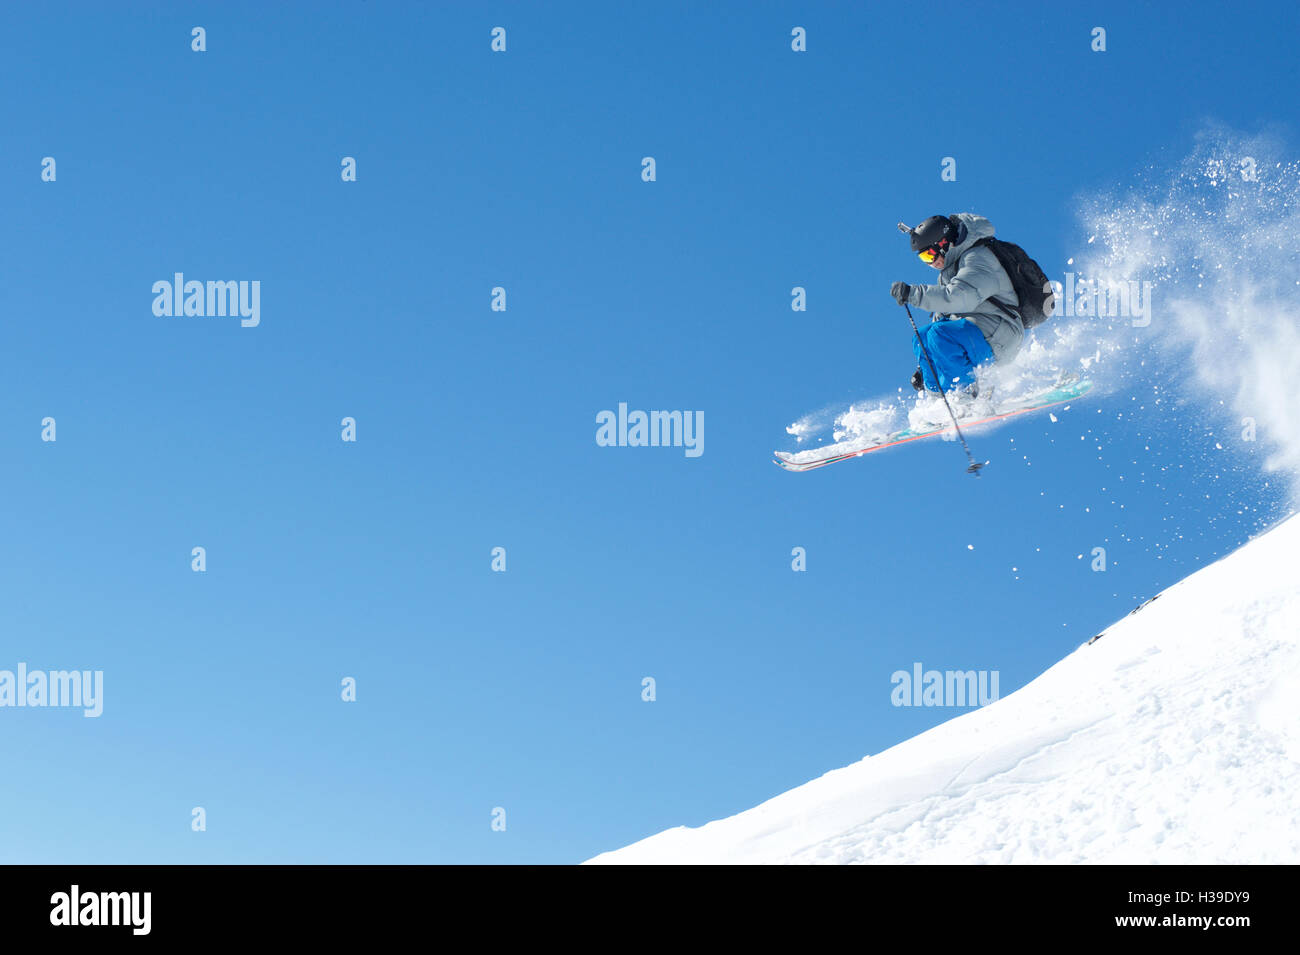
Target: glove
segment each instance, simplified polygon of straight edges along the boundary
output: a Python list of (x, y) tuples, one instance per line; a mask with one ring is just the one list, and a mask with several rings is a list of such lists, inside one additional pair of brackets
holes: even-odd
[(919, 392), (925, 388), (924, 380), (922, 370), (918, 367), (911, 377), (911, 384), (914, 389)]
[(907, 303), (911, 292), (911, 288), (907, 283), (901, 282), (894, 282), (891, 287), (890, 292), (891, 296), (901, 305)]

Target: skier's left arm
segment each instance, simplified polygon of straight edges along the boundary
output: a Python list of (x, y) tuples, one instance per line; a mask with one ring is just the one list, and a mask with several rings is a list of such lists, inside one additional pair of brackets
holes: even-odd
[(945, 285), (925, 285), (913, 286), (908, 299), (909, 303), (931, 312), (946, 315), (960, 315), (973, 311), (985, 300), (997, 293), (999, 286), (999, 277), (991, 266), (997, 264), (984, 262), (980, 253), (985, 249), (976, 249), (966, 254), (953, 278)]

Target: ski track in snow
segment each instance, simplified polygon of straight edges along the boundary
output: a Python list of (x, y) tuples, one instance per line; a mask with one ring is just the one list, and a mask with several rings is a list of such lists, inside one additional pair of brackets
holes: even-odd
[(1233, 554), (1181, 581), (1025, 686), (982, 709), (970, 711), (870, 758), (833, 772), (737, 815), (694, 829), (679, 827), (589, 861), (599, 863), (1300, 863), (1300, 574), (1300, 516), (1294, 516)]

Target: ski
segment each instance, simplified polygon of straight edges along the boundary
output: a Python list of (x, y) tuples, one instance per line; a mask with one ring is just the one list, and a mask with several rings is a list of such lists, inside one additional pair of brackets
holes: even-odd
[[(774, 463), (786, 470), (799, 472), (813, 470), (880, 450), (929, 437), (954, 432), (953, 424), (948, 423), (921, 430), (909, 428), (892, 433), (880, 443), (839, 452), (829, 449), (830, 453), (820, 457), (796, 461), (794, 453), (775, 451)], [(991, 415), (975, 419), (959, 421), (963, 428), (971, 428), (1039, 410), (1070, 401), (1083, 396), (1091, 389), (1092, 381), (1085, 379), (1059, 383), (1049, 390), (1033, 397), (1024, 399)]]

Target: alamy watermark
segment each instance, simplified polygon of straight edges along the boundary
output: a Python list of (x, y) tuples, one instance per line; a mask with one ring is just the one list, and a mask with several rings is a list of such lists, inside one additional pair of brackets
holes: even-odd
[(49, 920), (52, 926), (113, 926), (130, 927), (135, 936), (149, 935), (151, 929), (151, 907), (152, 895), (150, 891), (110, 892), (83, 891), (78, 884), (72, 884), (68, 892), (56, 892), (50, 896), (51, 909)]
[(103, 671), (28, 670), (25, 662), (19, 662), (16, 671), (0, 670), (0, 707), (83, 707), (83, 716), (89, 718), (100, 717), (103, 709)]
[(256, 327), (260, 322), (260, 280), (212, 281), (185, 280), (183, 273), (175, 273), (172, 281), (160, 280), (153, 283), (152, 290), (155, 296), (152, 307), (155, 317), (211, 317), (240, 316), (242, 327)]
[(950, 706), (961, 707), (986, 705), (997, 700), (999, 696), (999, 671), (924, 670), (921, 662), (915, 662), (911, 671), (899, 670), (891, 675), (892, 690), (891, 701), (894, 706)]
[(596, 415), (596, 443), (602, 447), (682, 447), (686, 457), (697, 457), (703, 454), (703, 411), (629, 411), (626, 402), (620, 402), (617, 411), (603, 410)]
[(1066, 272), (1064, 282), (1050, 281), (1057, 300), (1051, 316), (1114, 318), (1129, 318), (1133, 327), (1150, 326), (1153, 282), (1121, 279), (1080, 278), (1075, 272)]

